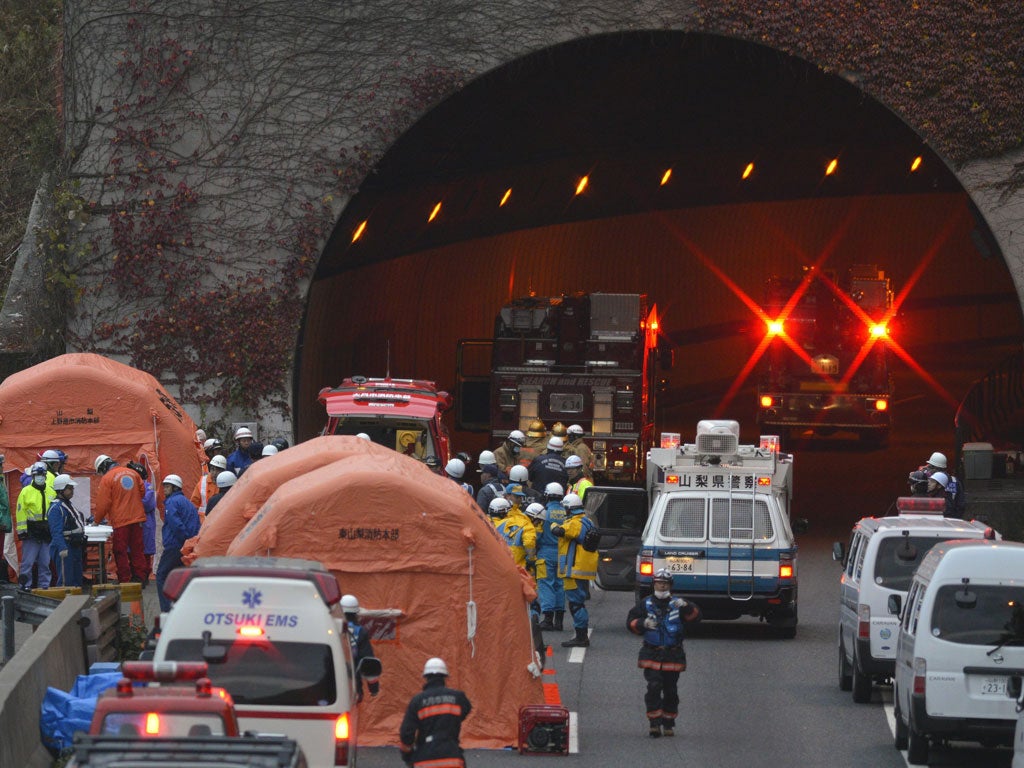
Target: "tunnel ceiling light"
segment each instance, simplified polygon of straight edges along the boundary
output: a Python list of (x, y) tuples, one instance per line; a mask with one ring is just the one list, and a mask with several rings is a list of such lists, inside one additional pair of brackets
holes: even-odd
[(512, 192), (512, 188), (510, 186), (504, 193), (501, 198), (499, 203), (499, 207), (503, 207), (507, 203), (510, 198)]
[(755, 166), (754, 162), (749, 162), (745, 168), (742, 175), (742, 179), (746, 180), (751, 176), (754, 170)]
[(913, 160), (910, 167), (910, 171), (914, 172), (918, 171), (924, 159), (920, 156), (916, 156)]
[(589, 176), (584, 174), (579, 180), (576, 187), (575, 195), (579, 196), (585, 191), (589, 183)]
[(354, 243), (361, 238), (365, 231), (368, 221), (364, 219), (357, 227), (353, 232), (351, 242)]
[(827, 176), (833, 175), (837, 168), (838, 164), (838, 158), (833, 158), (828, 164), (825, 170), (826, 177)]
[(442, 206), (442, 204), (439, 200), (433, 208), (428, 218), (428, 223), (433, 222), (438, 215)]
[(672, 168), (670, 167), (665, 170), (661, 178), (660, 186), (664, 186), (668, 183), (671, 178), (672, 174)]

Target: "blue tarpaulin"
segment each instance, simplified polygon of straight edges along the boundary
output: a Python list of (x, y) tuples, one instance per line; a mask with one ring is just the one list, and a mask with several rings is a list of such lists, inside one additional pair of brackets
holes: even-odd
[(106, 672), (104, 673), (78, 676), (70, 693), (52, 687), (48, 687), (41, 706), (40, 728), (43, 743), (50, 749), (59, 754), (63, 750), (72, 746), (74, 733), (78, 731), (88, 731), (96, 706), (98, 695), (107, 689), (115, 686), (122, 676), (120, 672)]

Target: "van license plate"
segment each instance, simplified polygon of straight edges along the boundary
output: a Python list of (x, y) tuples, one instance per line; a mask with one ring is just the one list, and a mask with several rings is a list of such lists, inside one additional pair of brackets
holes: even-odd
[(980, 691), (982, 695), (994, 695), (1006, 697), (1006, 678), (1001, 677), (999, 678), (983, 678)]
[(672, 573), (693, 573), (695, 569), (694, 566), (694, 558), (690, 557), (666, 557), (666, 563), (667, 569)]

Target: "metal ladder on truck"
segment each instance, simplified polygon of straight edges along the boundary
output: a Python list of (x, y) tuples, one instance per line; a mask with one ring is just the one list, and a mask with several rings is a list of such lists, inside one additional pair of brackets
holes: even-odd
[[(756, 482), (748, 494), (734, 489), (732, 479), (735, 475), (730, 470), (728, 488), (728, 547), (727, 570), (727, 594), (733, 601), (749, 601), (754, 597), (755, 588), (756, 551), (754, 533)], [(743, 511), (737, 512), (735, 500), (748, 500), (749, 521), (743, 517)], [(749, 541), (749, 558), (746, 553), (747, 545)], [(738, 545), (737, 540), (744, 543)]]

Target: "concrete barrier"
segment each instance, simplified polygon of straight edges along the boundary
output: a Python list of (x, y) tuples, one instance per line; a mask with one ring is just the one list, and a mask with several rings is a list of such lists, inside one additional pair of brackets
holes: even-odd
[(86, 673), (86, 662), (80, 619), (82, 610), (91, 598), (85, 596), (67, 596), (17, 652), (12, 660), (0, 670), (0, 766), (32, 768), (50, 768), (54, 759), (41, 744), (39, 726), (41, 704), (48, 686), (70, 690), (77, 676)]

